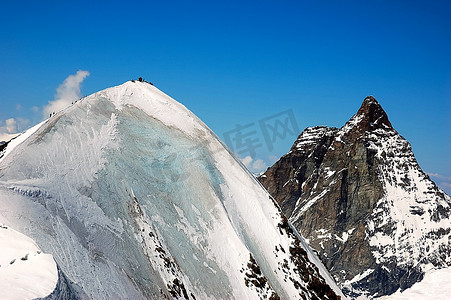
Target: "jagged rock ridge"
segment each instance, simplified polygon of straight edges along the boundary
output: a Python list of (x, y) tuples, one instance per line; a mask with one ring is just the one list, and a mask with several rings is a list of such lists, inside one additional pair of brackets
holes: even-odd
[(367, 97), (356, 114), (340, 129), (322, 126), (304, 129), (289, 152), (265, 172), (259, 179), (279, 204), (283, 211), (301, 234), (308, 239), (311, 246), (318, 251), (320, 257), (347, 294), (352, 296), (365, 295), (370, 297), (390, 294), (399, 289), (403, 290), (422, 279), (424, 272), (431, 268), (443, 268), (451, 265), (451, 249), (450, 218), (451, 212), (450, 197), (440, 190), (420, 168), (412, 152), (411, 146), (392, 126), (385, 112), (374, 97)]

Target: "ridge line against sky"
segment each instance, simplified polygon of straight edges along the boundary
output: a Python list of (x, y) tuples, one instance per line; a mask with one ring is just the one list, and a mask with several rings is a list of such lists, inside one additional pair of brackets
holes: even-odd
[[(48, 1), (44, 2), (23, 1), (15, 3), (6, 1), (0, 14), (0, 69), (0, 134), (21, 131), (33, 125), (57, 108), (44, 109), (50, 102), (62, 99), (56, 90), (69, 75), (73, 75), (67, 84), (73, 83), (71, 99), (107, 88), (141, 76), (190, 109), (222, 138), (239, 127), (246, 127), (256, 145), (254, 153), (243, 152), (238, 155), (254, 172), (263, 169), (289, 150), (296, 137), (305, 127), (320, 125), (340, 127), (355, 113), (366, 95), (374, 95), (387, 113), (395, 129), (410, 142), (421, 167), (445, 190), (451, 192), (451, 145), (449, 135), (451, 127), (451, 38), (450, 3), (446, 1), (426, 1), (362, 3), (358, 1), (336, 2), (281, 1), (197, 2), (174, 1), (170, 3), (133, 1), (129, 2)], [(282, 135), (271, 147), (267, 144), (261, 122), (284, 112), (291, 113), (299, 132)], [(78, 88), (83, 81), (83, 94)]]

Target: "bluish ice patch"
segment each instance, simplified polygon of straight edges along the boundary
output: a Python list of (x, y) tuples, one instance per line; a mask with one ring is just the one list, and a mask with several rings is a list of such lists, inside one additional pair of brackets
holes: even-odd
[[(233, 295), (227, 276), (214, 261), (209, 259), (208, 244), (205, 237), (215, 221), (218, 198), (222, 198), (220, 187), (224, 180), (215, 167), (211, 152), (203, 141), (191, 139), (181, 132), (166, 126), (159, 121), (151, 118), (140, 110), (133, 107), (124, 107), (118, 115), (119, 148), (108, 150), (106, 157), (108, 161), (104, 169), (99, 172), (93, 191), (92, 197), (111, 219), (119, 218), (133, 225), (128, 208), (135, 197), (148, 217), (148, 221), (161, 235), (171, 254), (180, 268), (195, 285), (200, 283), (207, 294), (219, 297), (225, 297)], [(125, 235), (133, 235), (133, 226), (127, 226)], [(198, 242), (194, 244), (189, 234), (195, 234)], [(193, 254), (197, 259), (193, 259)]]

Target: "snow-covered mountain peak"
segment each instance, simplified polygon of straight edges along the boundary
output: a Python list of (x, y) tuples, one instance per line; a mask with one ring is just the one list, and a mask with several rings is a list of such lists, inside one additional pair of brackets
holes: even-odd
[(81, 100), (98, 99), (105, 99), (113, 103), (118, 110), (122, 110), (125, 106), (132, 106), (140, 109), (150, 116), (162, 122), (167, 126), (176, 128), (191, 136), (195, 136), (202, 132), (206, 132), (206, 126), (191, 112), (183, 105), (161, 91), (152, 84), (145, 82), (132, 80), (117, 86), (106, 89), (87, 97)]
[(291, 228), (270, 196), (204, 123), (182, 105), (146, 82), (127, 82), (83, 98), (21, 137), (0, 162), (0, 218), (8, 225), (31, 237), (47, 253), (51, 253), (67, 279), (72, 292), (82, 298), (105, 299), (182, 298), (190, 299), (235, 298), (239, 299), (278, 298), (336, 299), (341, 292), (319, 262)]

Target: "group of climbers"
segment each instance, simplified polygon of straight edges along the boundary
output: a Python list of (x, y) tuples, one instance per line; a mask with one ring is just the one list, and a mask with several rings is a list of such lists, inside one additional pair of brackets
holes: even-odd
[[(153, 83), (151, 82), (149, 82), (145, 80), (141, 77), (139, 77), (138, 80), (139, 82), (143, 82), (147, 83), (151, 85), (153, 85)], [(132, 79), (131, 81), (134, 82), (136, 81)]]

